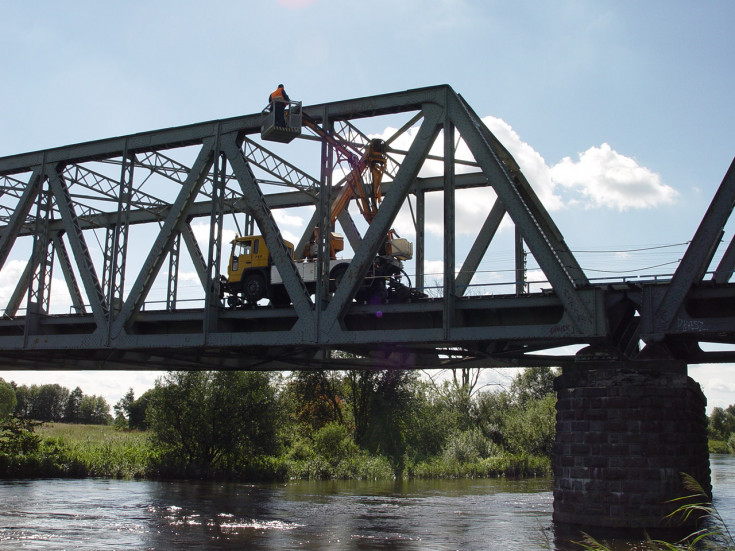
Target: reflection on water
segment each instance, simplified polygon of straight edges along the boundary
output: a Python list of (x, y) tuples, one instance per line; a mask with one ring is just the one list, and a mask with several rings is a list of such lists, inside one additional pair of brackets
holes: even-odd
[[(293, 482), (286, 484), (224, 484), (220, 483), (86, 480), (7, 481), (0, 483), (0, 549), (299, 549), (363, 549), (422, 550), (481, 549), (509, 551), (553, 548), (554, 532), (551, 521), (552, 501), (551, 479), (369, 482)], [(715, 456), (712, 460), (716, 505), (728, 521), (735, 520), (735, 460), (728, 456)], [(557, 550), (580, 548), (557, 543)]]

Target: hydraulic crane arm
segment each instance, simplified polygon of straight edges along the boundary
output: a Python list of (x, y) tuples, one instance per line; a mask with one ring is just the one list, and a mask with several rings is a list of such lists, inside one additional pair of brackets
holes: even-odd
[[(338, 155), (338, 162), (346, 161), (350, 167), (350, 171), (339, 188), (330, 208), (330, 222), (333, 226), (337, 218), (349, 204), (350, 200), (355, 199), (361, 214), (369, 224), (375, 218), (382, 196), (382, 177), (386, 167), (385, 143), (380, 139), (371, 140), (365, 149), (364, 153), (360, 156), (351, 151), (340, 141), (326, 131), (307, 115), (303, 113), (303, 124), (310, 129), (324, 141), (332, 146)], [(366, 187), (362, 176), (369, 168), (373, 187), (369, 192)], [(335, 256), (336, 252), (332, 246), (331, 255)], [(315, 235), (319, 231), (318, 226), (315, 230)]]

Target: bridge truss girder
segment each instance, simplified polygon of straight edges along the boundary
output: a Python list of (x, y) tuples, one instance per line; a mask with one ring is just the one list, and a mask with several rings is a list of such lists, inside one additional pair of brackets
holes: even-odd
[[(358, 153), (366, 146), (368, 133), (357, 127), (380, 117), (397, 117), (404, 124), (387, 139), (389, 160), (382, 202), (372, 223), (361, 231), (348, 211), (339, 219), (355, 254), (335, 293), (311, 295), (283, 246), (282, 212), (308, 208), (313, 220), (325, 220), (334, 166), (327, 146), (314, 164), (320, 176), (311, 176), (305, 158), (291, 159), (291, 145), (281, 154), (259, 139), (260, 115), (251, 115), (0, 158), (0, 272), (29, 257), (0, 321), (0, 366), (19, 368), (177, 368), (292, 369), (312, 367), (404, 367), (556, 365), (575, 360), (574, 352), (553, 356), (550, 349), (586, 345), (591, 354), (634, 359), (640, 354), (640, 342), (661, 343), (671, 333), (687, 345), (668, 347), (670, 354), (706, 361), (726, 361), (726, 355), (709, 356), (696, 344), (703, 338), (723, 342), (734, 342), (730, 313), (706, 307), (677, 325), (691, 300), (710, 305), (713, 292), (735, 295), (727, 282), (733, 263), (723, 260), (715, 287), (698, 289), (698, 280), (674, 284), (687, 290), (671, 292), (668, 286), (592, 285), (517, 163), (466, 102), (447, 85), (303, 108), (305, 113)], [(401, 212), (410, 211), (415, 220), (416, 259), (413, 280), (425, 287), (429, 240), (426, 234), (426, 197), (439, 192), (443, 197), (443, 274), (436, 297), (400, 304), (363, 305), (353, 300), (382, 242)], [(240, 215), (263, 235), (290, 297), (290, 307), (225, 308), (219, 294), (219, 276), (228, 255), (224, 235), (226, 219)], [(504, 216), (515, 226), (516, 279), (508, 292), (480, 295), (468, 292), (491, 245), (495, 244)], [(457, 258), (457, 193), (472, 188), (491, 188), (494, 200), (465, 257)], [(48, 304), (53, 279), (43, 269), (59, 264), (68, 298), (69, 313), (52, 312)], [(523, 279), (521, 258), (528, 251), (547, 278), (546, 288), (532, 291)], [(182, 262), (189, 262), (197, 289), (195, 305), (177, 297), (183, 286)], [(652, 321), (668, 304), (677, 311), (663, 329)], [(421, 174), (430, 160), (442, 163), (439, 176)], [(201, 225), (208, 230), (205, 256), (195, 235)], [(163, 279), (166, 290), (158, 302), (151, 290)], [(471, 158), (457, 158), (458, 140), (465, 145)], [(410, 135), (406, 150), (393, 145)], [(35, 244), (29, 254), (23, 248), (31, 238)]]

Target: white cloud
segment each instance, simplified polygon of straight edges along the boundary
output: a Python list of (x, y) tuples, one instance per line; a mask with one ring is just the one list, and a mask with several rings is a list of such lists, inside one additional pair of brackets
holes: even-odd
[[(210, 230), (210, 223), (193, 223), (191, 227), (197, 242), (205, 255), (209, 248)], [(222, 243), (225, 244), (230, 243), (237, 235), (235, 231), (230, 229), (223, 229)]]
[(691, 365), (688, 369), (690, 376), (701, 385), (703, 391), (707, 397), (707, 409), (709, 414), (715, 406), (724, 408), (735, 403), (735, 384), (732, 383), (735, 379), (735, 365), (727, 364), (712, 365), (710, 364), (703, 364), (699, 365)]
[(557, 210), (563, 207), (562, 199), (554, 193), (556, 184), (550, 169), (545, 160), (532, 146), (521, 140), (520, 136), (514, 131), (510, 125), (501, 119), (489, 116), (482, 119), (485, 124), (495, 136), (511, 154), (543, 204), (549, 210)]
[(567, 156), (549, 170), (554, 182), (570, 191), (579, 194), (573, 201), (587, 208), (612, 208), (621, 211), (633, 208), (649, 208), (673, 202), (678, 193), (671, 187), (662, 183), (659, 175), (640, 165), (633, 159), (617, 152), (607, 142), (598, 147), (592, 147), (580, 154), (577, 163)]
[[(519, 136), (508, 123), (499, 118), (488, 116), (481, 119), (514, 158), (546, 209), (552, 211), (568, 207), (581, 208), (604, 208), (620, 210), (652, 208), (673, 202), (679, 193), (662, 182), (660, 176), (634, 159), (617, 152), (607, 143), (591, 147), (581, 154), (576, 162), (567, 156), (554, 165), (548, 164), (541, 154)], [(457, 191), (456, 234), (474, 234), (483, 223), (496, 197), (490, 187)], [(426, 196), (426, 232), (438, 236), (443, 234), (443, 199), (441, 193), (431, 193)], [(443, 172), (443, 162), (436, 160), (427, 160), (420, 171), (420, 177), (440, 176)], [(392, 147), (399, 150), (408, 150), (418, 131), (418, 126), (407, 131), (392, 143)], [(407, 210), (403, 211), (396, 220), (396, 230), (406, 233), (412, 231), (413, 223)], [(466, 144), (460, 140), (456, 153), (456, 159), (472, 160), (472, 156)], [(431, 155), (442, 156), (442, 141), (440, 137), (432, 148)], [(388, 127), (379, 137), (386, 139), (397, 131)], [(477, 170), (465, 165), (457, 165), (457, 173)]]
[[(0, 273), (0, 308), (4, 309), (7, 305), (25, 269), (27, 262), (19, 260), (9, 260), (5, 265)], [(53, 277), (51, 281), (51, 292), (49, 309), (51, 314), (68, 314), (71, 302), (71, 296), (68, 290), (65, 280)], [(20, 315), (24, 315), (27, 301), (25, 295), (20, 304)]]

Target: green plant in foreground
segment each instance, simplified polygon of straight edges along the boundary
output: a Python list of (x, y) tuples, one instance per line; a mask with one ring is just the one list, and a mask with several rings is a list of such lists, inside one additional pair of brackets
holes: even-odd
[[(735, 551), (735, 540), (721, 515), (711, 502), (708, 494), (694, 478), (686, 474), (682, 474), (683, 484), (684, 489), (691, 494), (669, 501), (673, 504), (680, 504), (673, 512), (667, 515), (666, 519), (687, 521), (695, 517), (706, 526), (688, 535), (680, 541), (673, 543), (647, 538), (646, 542), (649, 550), (654, 551), (690, 551), (706, 549), (722, 551)], [(599, 542), (588, 534), (583, 533), (583, 539), (575, 544), (588, 551), (614, 551), (608, 544)]]

